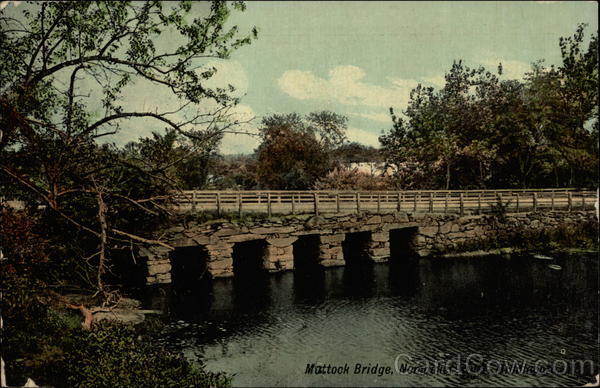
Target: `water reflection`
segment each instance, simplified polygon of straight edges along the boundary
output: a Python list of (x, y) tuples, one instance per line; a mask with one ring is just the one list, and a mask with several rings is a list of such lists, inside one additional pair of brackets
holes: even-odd
[[(303, 374), (307, 362), (343, 363), (366, 362), (393, 365), (394, 358), (401, 353), (424, 359), (437, 360), (476, 353), (487, 359), (591, 359), (597, 362), (598, 304), (598, 263), (595, 255), (557, 256), (554, 261), (562, 270), (548, 268), (548, 262), (526, 256), (494, 257), (454, 260), (393, 260), (388, 264), (353, 263), (347, 267), (323, 269), (309, 267), (304, 270), (254, 278), (223, 279), (197, 284), (194, 291), (170, 296), (171, 313), (174, 320), (182, 319), (192, 324), (173, 337), (185, 350), (201, 350), (208, 368), (236, 373), (234, 385), (244, 386), (257, 385), (319, 385), (323, 386), (356, 385), (571, 385), (586, 382), (577, 376), (466, 375), (318, 376)], [(164, 302), (169, 295), (156, 298)]]

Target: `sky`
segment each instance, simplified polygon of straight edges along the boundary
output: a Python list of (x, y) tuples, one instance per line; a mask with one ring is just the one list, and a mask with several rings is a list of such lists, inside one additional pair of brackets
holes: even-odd
[[(236, 109), (236, 118), (251, 121), (244, 125), (244, 130), (255, 131), (263, 117), (277, 113), (292, 113), (307, 114), (314, 111), (330, 110), (348, 117), (348, 139), (377, 147), (381, 131), (391, 128), (390, 107), (401, 113), (406, 107), (410, 91), (419, 83), (438, 88), (443, 86), (445, 72), (449, 70), (454, 60), (461, 60), (470, 68), (482, 65), (492, 71), (502, 62), (505, 78), (521, 78), (533, 62), (544, 58), (546, 65), (560, 65), (559, 37), (573, 35), (579, 23), (588, 23), (587, 35), (598, 30), (598, 3), (594, 1), (380, 1), (319, 2), (315, 1), (249, 1), (245, 12), (233, 14), (227, 24), (239, 26), (240, 31), (249, 31), (254, 25), (259, 29), (258, 39), (234, 52), (229, 60), (217, 60), (210, 63), (219, 69), (212, 84), (229, 83), (237, 87), (236, 95), (241, 97), (241, 103)], [(227, 134), (221, 145), (222, 154), (251, 153), (258, 145), (257, 137)], [(164, 108), (171, 103), (165, 93), (148, 92), (136, 92), (136, 103)], [(119, 144), (149, 134), (152, 126), (142, 126), (112, 139)]]

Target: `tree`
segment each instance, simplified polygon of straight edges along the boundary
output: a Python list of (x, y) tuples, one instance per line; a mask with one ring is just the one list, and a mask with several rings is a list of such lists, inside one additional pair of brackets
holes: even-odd
[[(463, 181), (471, 179), (473, 173), (461, 167), (465, 164), (465, 150), (476, 137), (472, 137), (478, 132), (477, 121), (470, 118), (475, 115), (475, 91), (492, 76), (482, 68), (470, 69), (457, 61), (446, 75), (446, 83), (443, 89), (436, 91), (432, 88), (419, 85), (411, 91), (409, 104), (405, 112), (405, 119), (398, 117), (391, 108), (393, 125), (392, 130), (380, 138), (383, 153), (388, 163), (403, 171), (398, 176), (401, 187), (430, 188), (442, 187), (448, 190), (451, 186), (459, 187)], [(418, 175), (411, 176), (410, 170), (418, 171)]]
[(308, 125), (318, 138), (323, 147), (330, 150), (342, 145), (346, 142), (347, 121), (348, 121), (347, 117), (335, 113), (330, 111), (322, 111), (318, 112), (311, 112), (306, 118)]
[[(380, 138), (383, 153), (388, 164), (394, 165), (398, 171), (396, 176), (402, 188), (460, 188), (570, 186), (594, 185), (597, 181), (598, 149), (598, 68), (597, 35), (592, 35), (587, 51), (583, 50), (584, 26), (580, 25), (573, 37), (561, 38), (559, 44), (563, 59), (562, 66), (545, 68), (541, 61), (535, 62), (524, 80), (503, 80), (483, 68), (471, 69), (463, 65), (461, 61), (455, 62), (447, 74), (445, 86), (440, 90), (418, 86), (411, 93), (409, 104), (402, 117), (396, 116), (391, 108), (393, 127)], [(502, 64), (498, 65), (498, 75), (502, 75)]]
[(324, 176), (331, 167), (330, 151), (334, 143), (344, 138), (345, 118), (336, 114), (323, 112), (315, 114), (311, 114), (305, 119), (295, 113), (283, 115), (276, 114), (263, 119), (260, 130), (262, 142), (256, 151), (257, 159), (257, 180), (260, 186), (269, 189), (307, 189), (312, 188), (318, 178)]
[[(177, 141), (197, 150), (210, 150), (222, 133), (238, 123), (230, 119), (230, 110), (238, 101), (230, 96), (233, 86), (208, 87), (207, 83), (217, 70), (206, 61), (226, 58), (234, 50), (251, 42), (256, 36), (255, 28), (249, 35), (240, 36), (237, 27), (225, 28), (225, 24), (232, 10), (244, 10), (243, 2), (233, 2), (231, 6), (223, 2), (202, 3), (149, 1), (145, 2), (45, 2), (21, 6), (21, 15), (9, 16), (4, 8), (0, 14), (0, 140), (2, 188), (17, 186), (13, 194), (44, 205), (69, 226), (85, 232), (97, 242), (94, 251), (82, 254), (95, 259), (97, 271), (96, 287), (106, 295), (103, 279), (109, 262), (109, 245), (167, 244), (144, 236), (127, 215), (135, 213), (134, 219), (163, 215), (168, 212), (162, 202), (178, 183), (173, 174), (173, 165), (185, 162), (190, 153), (184, 152), (177, 158), (169, 158), (170, 164), (153, 157), (152, 147), (173, 147), (175, 133), (180, 136)], [(135, 128), (134, 122), (141, 119), (152, 120), (171, 129), (170, 133), (128, 153), (119, 150), (113, 145), (99, 146), (98, 140), (108, 135)], [(123, 98), (126, 88), (134, 88), (151, 84), (176, 98), (179, 103), (177, 108), (169, 111), (129, 110)], [(158, 45), (160, 34), (168, 35), (169, 45)], [(132, 159), (136, 152), (142, 157)]]
[(377, 149), (371, 146), (364, 145), (356, 142), (351, 142), (349, 143), (345, 143), (335, 148), (333, 153), (334, 157), (338, 163), (367, 162), (383, 162), (380, 150)]

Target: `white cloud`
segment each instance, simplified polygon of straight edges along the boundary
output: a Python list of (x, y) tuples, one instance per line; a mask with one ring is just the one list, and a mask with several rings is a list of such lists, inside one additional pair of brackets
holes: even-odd
[(6, 7), (11, 3), (16, 7), (17, 6), (22, 2), (20, 1), (0, 1), (0, 10), (4, 9)]
[(385, 86), (376, 85), (363, 81), (366, 74), (361, 68), (351, 65), (341, 65), (330, 70), (327, 79), (318, 77), (309, 71), (291, 70), (284, 72), (277, 82), (280, 88), (291, 97), (303, 100), (334, 101), (345, 105), (379, 107), (402, 106), (406, 105), (409, 96), (410, 90), (416, 86), (417, 81), (394, 78), (388, 78), (389, 84)]
[(421, 81), (425, 84), (427, 84), (431, 86), (439, 88), (443, 88), (444, 87), (446, 82), (445, 77), (444, 75), (438, 75), (434, 76), (421, 78)]
[(252, 153), (259, 144), (257, 125), (257, 121), (253, 120), (256, 116), (252, 108), (246, 105), (240, 104), (230, 110), (231, 117), (230, 118), (231, 121), (238, 120), (240, 124), (229, 129), (231, 131), (239, 133), (226, 133), (224, 136), (220, 146), (220, 153), (227, 154)]
[(489, 58), (482, 61), (482, 65), (490, 71), (495, 73), (498, 67), (498, 63), (502, 63), (503, 73), (502, 77), (506, 79), (522, 79), (525, 73), (531, 70), (531, 64), (517, 60), (509, 60), (498, 58)]
[(247, 93), (249, 83), (247, 75), (243, 67), (240, 62), (233, 60), (218, 60), (214, 59), (207, 63), (202, 69), (208, 69), (212, 67), (216, 68), (217, 72), (206, 82), (206, 86), (211, 88), (218, 87), (226, 87), (229, 83), (237, 89), (232, 95), (236, 97), (240, 97)]
[(379, 139), (378, 141), (379, 135), (373, 132), (361, 129), (350, 127), (347, 131), (347, 136), (349, 141), (357, 142), (363, 144), (378, 147), (380, 146)]

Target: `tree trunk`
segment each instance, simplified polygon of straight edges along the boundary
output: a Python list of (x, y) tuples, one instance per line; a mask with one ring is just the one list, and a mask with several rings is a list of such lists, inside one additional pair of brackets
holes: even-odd
[(447, 163), (446, 170), (446, 182), (445, 189), (448, 190), (449, 190), (450, 182), (450, 163)]
[(102, 196), (102, 194), (99, 190), (97, 194), (98, 212), (98, 217), (101, 229), (100, 238), (100, 246), (98, 267), (97, 278), (97, 287), (98, 289), (104, 296), (105, 292), (104, 283), (102, 278), (106, 270), (106, 261), (108, 241), (108, 223), (106, 218), (107, 208)]

